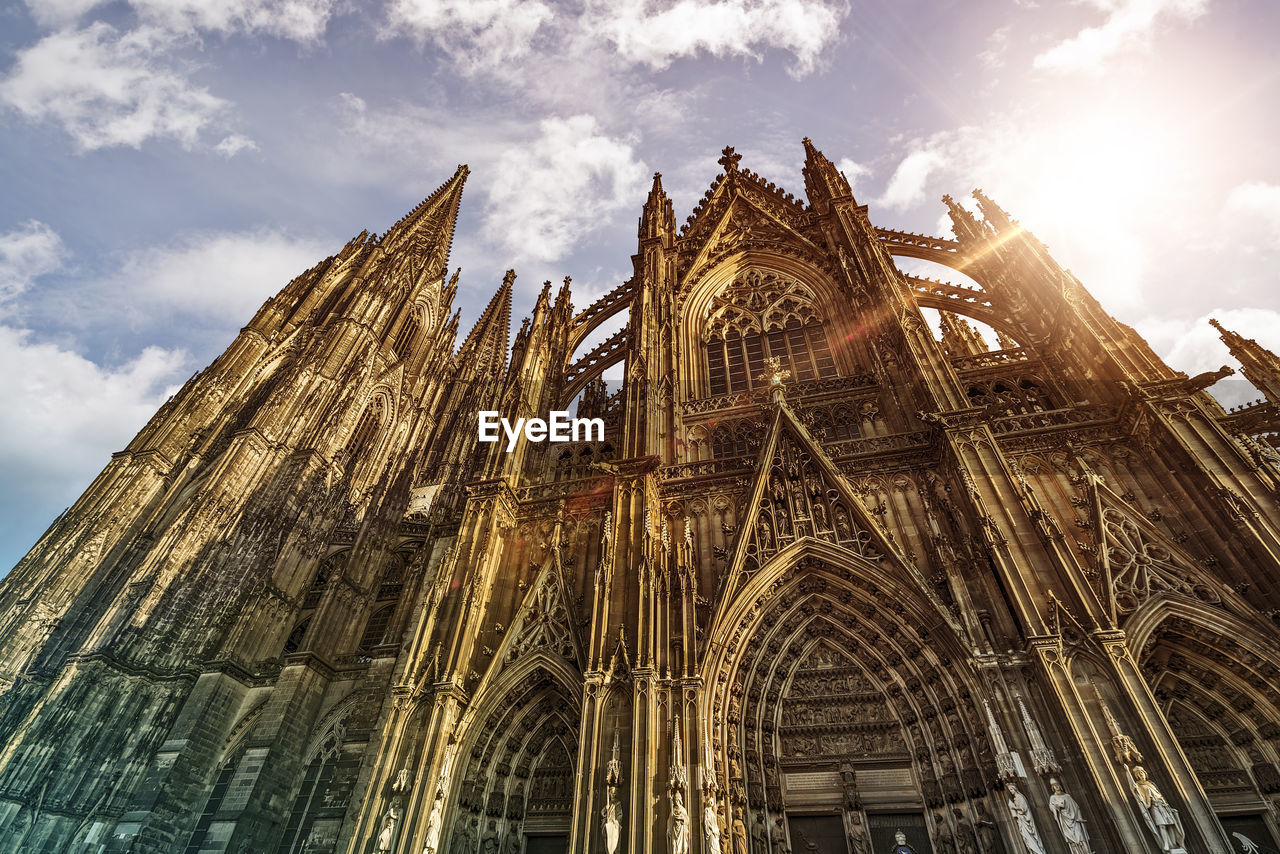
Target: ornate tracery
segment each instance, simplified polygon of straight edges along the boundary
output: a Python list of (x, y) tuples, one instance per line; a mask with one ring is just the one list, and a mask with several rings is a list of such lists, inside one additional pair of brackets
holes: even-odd
[(810, 289), (798, 281), (780, 274), (753, 269), (741, 274), (713, 303), (713, 310), (704, 328), (703, 338), (706, 350), (710, 394), (716, 395), (750, 390), (764, 384), (759, 378), (768, 359), (776, 358), (792, 380), (803, 381), (835, 375), (835, 365), (814, 294)]

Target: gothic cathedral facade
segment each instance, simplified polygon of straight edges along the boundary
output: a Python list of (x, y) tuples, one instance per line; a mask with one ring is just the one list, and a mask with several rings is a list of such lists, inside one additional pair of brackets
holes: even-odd
[[(765, 854), (1091, 854), (1273, 851), (1280, 835), (1280, 458), (1267, 440), (1280, 422), (1280, 358), (1225, 329), (1221, 333), (1267, 401), (1228, 413), (1204, 389), (1224, 372), (1190, 378), (1169, 368), (995, 203), (975, 191), (980, 216), (946, 197), (954, 239), (878, 228), (834, 165), (806, 139), (803, 200), (742, 167), (734, 150), (683, 228), (657, 175), (641, 213), (633, 276), (585, 308), (548, 282), (510, 343), (511, 272), (459, 348), (448, 257), (466, 166), (382, 236), (363, 233), (268, 300), (223, 354), (179, 390), (0, 584), (0, 852), (325, 854)], [(605, 422), (603, 441), (479, 443), (476, 413), (490, 409), (511, 420), (567, 410)], [(903, 272), (895, 256), (946, 264), (977, 284), (960, 286)], [(621, 364), (624, 380), (612, 388), (601, 373)]]

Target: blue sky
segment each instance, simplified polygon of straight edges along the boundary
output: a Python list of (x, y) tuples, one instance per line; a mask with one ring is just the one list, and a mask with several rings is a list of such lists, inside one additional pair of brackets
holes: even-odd
[[(178, 384), (218, 354), (263, 299), (362, 229), (382, 231), (464, 162), (472, 166), (452, 262), (463, 269), (459, 298), (465, 324), (474, 318), (509, 266), (518, 270), (519, 309), (527, 309), (542, 280), (572, 275), (580, 306), (628, 276), (637, 218), (653, 172), (660, 170), (682, 221), (716, 173), (720, 148), (732, 143), (746, 166), (798, 194), (805, 134), (842, 167), (878, 225), (946, 233), (939, 197), (981, 187), (1042, 238), (1117, 317), (1136, 326), (1175, 367), (1194, 373), (1227, 361), (1207, 316), (1280, 349), (1280, 301), (1274, 296), (1280, 259), (1280, 65), (1273, 57), (1280, 9), (1270, 0), (623, 0), (377, 0), (31, 0), (0, 7), (0, 472), (0, 567), (9, 567)], [(1224, 396), (1252, 396), (1239, 383)]]

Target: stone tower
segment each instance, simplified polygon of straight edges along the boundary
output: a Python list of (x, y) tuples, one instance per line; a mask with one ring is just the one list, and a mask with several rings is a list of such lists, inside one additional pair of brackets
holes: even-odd
[[(0, 851), (413, 854), (888, 852), (899, 831), (919, 854), (1242, 851), (1280, 839), (1280, 459), (1267, 438), (1279, 425), (1280, 358), (1223, 329), (1224, 336), (1267, 401), (1228, 414), (1203, 390), (1223, 372), (1191, 378), (1170, 369), (994, 202), (975, 191), (979, 216), (947, 197), (954, 240), (878, 228), (834, 165), (806, 139), (803, 200), (746, 170), (731, 147), (703, 200), (680, 228), (658, 175), (642, 207), (632, 277), (586, 308), (548, 282), (509, 345), (513, 271), (460, 345), (447, 257), (466, 167), (381, 237), (361, 235), (268, 301), (223, 356), (175, 395), (0, 585)], [(491, 410), (512, 421), (570, 409), (605, 423), (603, 441), (479, 443), (476, 413)], [(961, 286), (902, 272), (895, 255), (947, 265), (975, 283)], [(618, 315), (627, 322), (595, 347), (592, 334)], [(611, 389), (601, 374), (618, 364), (625, 380)]]

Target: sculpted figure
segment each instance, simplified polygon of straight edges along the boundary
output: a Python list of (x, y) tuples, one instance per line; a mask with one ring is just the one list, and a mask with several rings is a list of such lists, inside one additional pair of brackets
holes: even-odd
[(375, 851), (379, 854), (384, 854), (391, 851), (400, 814), (399, 808), (393, 804), (383, 816), (380, 833), (377, 838)]
[(477, 825), (477, 819), (472, 818), (468, 824), (459, 827), (455, 832), (453, 840), (453, 854), (474, 854), (476, 847)]
[(972, 825), (967, 821), (961, 809), (953, 809), (953, 814), (955, 818), (957, 848), (960, 854), (977, 854), (977, 845)]
[(435, 854), (439, 845), (439, 841), (441, 830), (441, 813), (442, 799), (441, 794), (438, 790), (428, 821), (423, 854)]
[(497, 825), (495, 820), (490, 820), (488, 824), (487, 830), (481, 842), (481, 850), (482, 854), (499, 854), (498, 832)]
[(1160, 847), (1167, 854), (1185, 854), (1184, 840), (1185, 834), (1178, 812), (1170, 806), (1154, 783), (1150, 781), (1144, 768), (1140, 766), (1134, 766), (1130, 772), (1131, 789), (1142, 813), (1145, 821)]
[(615, 854), (619, 845), (622, 827), (621, 822), (621, 809), (616, 800), (616, 787), (610, 786), (608, 792), (606, 805), (602, 811), (603, 819), (603, 829), (606, 847), (608, 854)]
[(689, 816), (683, 801), (683, 794), (677, 789), (672, 796), (671, 812), (668, 824), (668, 838), (671, 854), (688, 854), (689, 848)]
[(1050, 809), (1067, 844), (1070, 854), (1092, 854), (1082, 813), (1079, 806), (1070, 795), (1066, 793), (1059, 781), (1055, 778), (1049, 781), (1053, 793), (1049, 800)]
[(771, 843), (774, 854), (789, 854), (790, 851), (782, 819), (777, 817), (773, 826), (771, 836)]
[(709, 854), (721, 854), (722, 846), (720, 830), (714, 798), (709, 795), (704, 799), (706, 803), (704, 810), (703, 821), (704, 843), (704, 850)]
[(732, 854), (748, 854), (748, 839), (746, 827), (740, 816), (735, 816), (731, 826), (732, 849)]
[(1045, 854), (1045, 849), (1037, 830), (1028, 801), (1014, 783), (1008, 783), (1009, 796), (1008, 807), (1016, 822), (1020, 834), (1029, 854)]
[(934, 814), (934, 839), (935, 847), (940, 854), (956, 854), (956, 841), (942, 814)]
[(998, 854), (1001, 850), (999, 839), (999, 832), (993, 818), (985, 805), (981, 806), (976, 828), (983, 854)]

